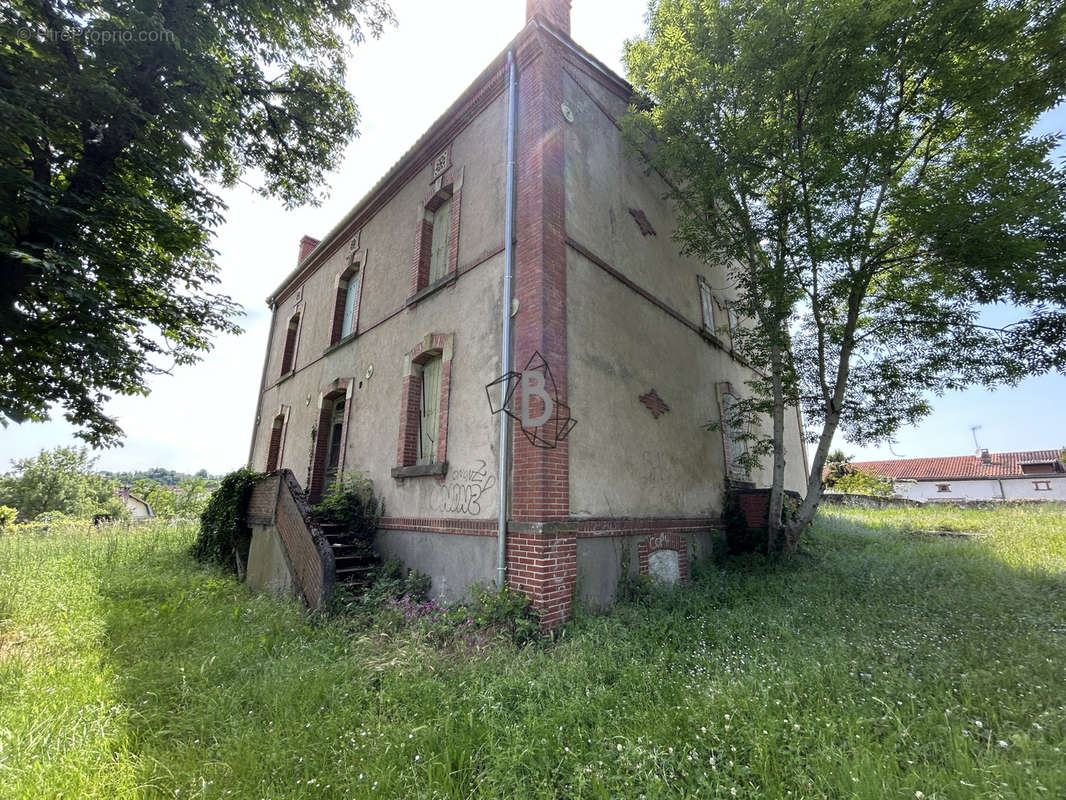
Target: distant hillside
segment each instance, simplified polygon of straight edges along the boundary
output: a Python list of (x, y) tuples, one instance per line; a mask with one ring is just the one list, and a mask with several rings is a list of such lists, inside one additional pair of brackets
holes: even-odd
[(143, 481), (151, 482), (166, 486), (178, 486), (183, 480), (193, 477), (203, 478), (210, 483), (217, 483), (222, 476), (211, 475), (204, 468), (193, 474), (166, 469), (158, 467), (145, 470), (120, 472), (102, 471), (97, 472), (102, 476), (116, 480), (125, 485), (130, 485)]

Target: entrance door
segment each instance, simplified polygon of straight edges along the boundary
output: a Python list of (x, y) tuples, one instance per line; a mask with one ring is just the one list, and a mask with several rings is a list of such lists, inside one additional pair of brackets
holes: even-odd
[(326, 433), (327, 439), (326, 465), (323, 488), (332, 485), (336, 479), (343, 445), (342, 437), (343, 433), (346, 398), (343, 395), (333, 402), (328, 429)]

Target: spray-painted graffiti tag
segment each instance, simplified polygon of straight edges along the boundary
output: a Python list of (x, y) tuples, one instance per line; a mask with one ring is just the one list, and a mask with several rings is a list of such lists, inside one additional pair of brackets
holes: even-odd
[(481, 512), (481, 497), (496, 485), (496, 476), (488, 474), (486, 462), (479, 459), (472, 467), (449, 469), (448, 482), (435, 487), (431, 501), (432, 508), (438, 512), (464, 514), (477, 517)]

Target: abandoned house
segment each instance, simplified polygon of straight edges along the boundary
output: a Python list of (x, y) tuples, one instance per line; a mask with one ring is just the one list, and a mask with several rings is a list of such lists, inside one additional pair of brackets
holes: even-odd
[[(745, 445), (728, 431), (706, 430), (743, 391), (752, 371), (732, 348), (730, 330), (743, 323), (731, 312), (729, 284), (722, 268), (683, 257), (671, 237), (675, 222), (661, 178), (630, 157), (618, 126), (631, 98), (631, 86), (570, 39), (570, 0), (527, 0), (527, 25), (381, 180), (322, 240), (303, 238), (296, 265), (267, 300), (273, 313), (250, 455), (251, 467), (261, 471), (289, 470), (314, 502), (338, 473), (359, 471), (370, 477), (387, 504), (377, 537), (378, 550), (432, 576), (434, 594), (457, 600), (471, 583), (505, 581), (529, 594), (547, 626), (566, 619), (576, 598), (595, 606), (610, 603), (623, 568), (671, 581), (686, 580), (692, 560), (708, 554), (727, 485), (769, 486), (769, 467), (750, 475), (737, 461)], [(787, 489), (801, 489), (807, 474), (798, 412), (787, 414)]]

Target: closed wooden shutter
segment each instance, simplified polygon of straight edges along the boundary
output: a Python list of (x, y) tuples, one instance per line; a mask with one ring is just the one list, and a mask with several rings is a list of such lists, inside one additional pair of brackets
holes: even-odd
[(699, 284), (700, 290), (700, 296), (704, 327), (710, 330), (714, 330), (715, 326), (714, 313), (714, 303), (710, 285), (704, 280), (700, 280)]
[(450, 197), (433, 213), (433, 223), (430, 267), (428, 279), (430, 284), (444, 277), (448, 270), (449, 244), (451, 228), (451, 218), (452, 202)]
[(326, 466), (326, 485), (332, 484), (336, 477), (341, 458), (342, 449), (344, 444), (342, 440), (346, 401), (343, 397), (334, 402), (330, 422), (330, 426), (328, 432)]
[(747, 452), (746, 442), (741, 438), (743, 434), (743, 427), (741, 422), (734, 418), (734, 408), (738, 402), (737, 398), (731, 394), (725, 394), (722, 399), (723, 413), (723, 428), (726, 441), (729, 477), (733, 479), (744, 480), (748, 478), (748, 472), (741, 459)]
[(426, 464), (435, 463), (437, 455), (437, 442), (441, 381), (441, 357), (435, 357), (426, 363), (423, 368), (420, 425), (420, 436), (419, 463)]
[(349, 277), (346, 291), (341, 334), (342, 338), (351, 334), (354, 330), (355, 305), (358, 295), (360, 272), (357, 270)]

